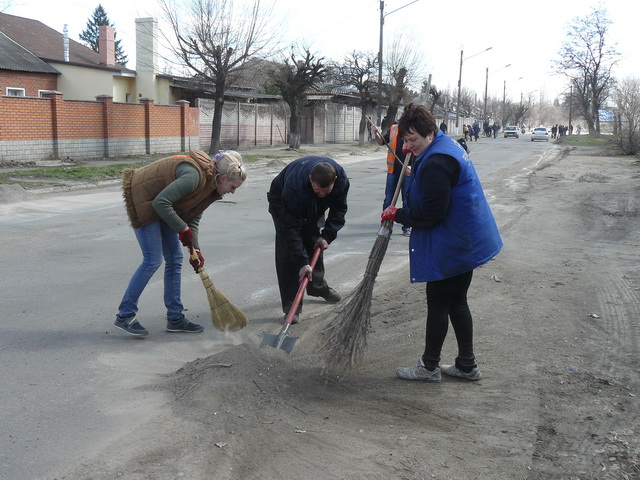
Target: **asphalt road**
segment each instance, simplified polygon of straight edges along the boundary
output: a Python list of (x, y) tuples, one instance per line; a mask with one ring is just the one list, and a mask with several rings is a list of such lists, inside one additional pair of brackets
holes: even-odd
[[(115, 438), (136, 429), (159, 414), (166, 400), (152, 387), (166, 374), (197, 358), (212, 355), (229, 346), (246, 341), (259, 342), (264, 332), (278, 333), (282, 321), (273, 260), (273, 227), (267, 209), (266, 194), (271, 180), (285, 164), (264, 164), (251, 169), (248, 183), (207, 210), (201, 223), (201, 247), (207, 261), (206, 268), (216, 285), (249, 316), (251, 324), (238, 334), (223, 334), (210, 326), (208, 305), (199, 277), (186, 268), (183, 275), (183, 299), (191, 320), (205, 324), (205, 332), (195, 335), (166, 333), (162, 297), (162, 268), (154, 277), (141, 298), (139, 320), (151, 332), (147, 338), (133, 338), (115, 330), (111, 325), (126, 284), (139, 262), (139, 249), (126, 219), (118, 185), (65, 193), (36, 195), (36, 199), (0, 205), (0, 276), (2, 313), (0, 332), (1, 390), (0, 479), (53, 478), (55, 472), (102, 448)], [(385, 180), (384, 151), (337, 157), (351, 178), (347, 225), (325, 255), (329, 285), (346, 295), (359, 281), (378, 228)], [(543, 156), (554, 143), (532, 143), (526, 134), (518, 139), (484, 139), (468, 144), (481, 179), (502, 167), (530, 156)], [(385, 257), (385, 268), (402, 268), (407, 263), (407, 239), (395, 233)], [(325, 304), (313, 299), (305, 301), (305, 309), (324, 308)]]

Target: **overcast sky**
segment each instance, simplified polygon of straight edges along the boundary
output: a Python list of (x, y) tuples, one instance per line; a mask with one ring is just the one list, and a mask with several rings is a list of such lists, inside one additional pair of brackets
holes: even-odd
[[(432, 74), (432, 83), (442, 90), (457, 91), (461, 51), (463, 51), (462, 88), (471, 88), (480, 96), (484, 95), (485, 83), (488, 83), (488, 95), (502, 97), (505, 84), (507, 97), (515, 101), (528, 94), (552, 99), (567, 87), (566, 79), (553, 73), (550, 61), (556, 58), (571, 19), (587, 16), (592, 7), (604, 6), (611, 21), (611, 41), (616, 42), (623, 57), (614, 73), (619, 77), (634, 75), (640, 77), (640, 48), (637, 41), (639, 2), (623, 0), (609, 0), (603, 4), (596, 0), (548, 2), (517, 1), (513, 2), (488, 2), (486, 8), (481, 1), (458, 0), (447, 4), (428, 0), (387, 0), (384, 9), (384, 53), (399, 34), (412, 39), (413, 48), (423, 53), (425, 75)], [(339, 60), (353, 50), (377, 53), (380, 35), (380, 0), (327, 0), (311, 2), (303, 0), (275, 0), (273, 19), (285, 27), (285, 44), (303, 44), (310, 47), (313, 52), (328, 59)], [(71, 38), (77, 39), (99, 2), (104, 7), (130, 60), (127, 67), (135, 69), (135, 17), (163, 17), (156, 0), (105, 0), (94, 3), (83, 0), (9, 0), (10, 4), (5, 13), (36, 19), (61, 32), (67, 23)], [(253, 0), (235, 0), (236, 6)]]

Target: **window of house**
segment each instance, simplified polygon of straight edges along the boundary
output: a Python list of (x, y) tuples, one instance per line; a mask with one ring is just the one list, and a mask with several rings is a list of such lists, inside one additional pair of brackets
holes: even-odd
[(25, 96), (25, 89), (23, 88), (19, 88), (7, 87), (6, 91), (8, 96)]
[(125, 102), (128, 103), (132, 103), (132, 97), (131, 93), (126, 93), (125, 96)]

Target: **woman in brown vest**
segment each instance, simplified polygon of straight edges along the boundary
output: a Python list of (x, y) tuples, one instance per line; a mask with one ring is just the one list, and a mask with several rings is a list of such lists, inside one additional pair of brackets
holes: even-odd
[(204, 265), (204, 259), (199, 249), (198, 236), (199, 221), (205, 209), (228, 193), (234, 193), (246, 179), (247, 173), (240, 154), (234, 151), (219, 152), (212, 160), (204, 151), (194, 150), (187, 155), (177, 155), (158, 160), (138, 169), (127, 169), (123, 175), (123, 195), (129, 219), (143, 254), (142, 262), (133, 275), (122, 299), (114, 326), (131, 335), (144, 336), (149, 332), (137, 321), (138, 301), (144, 288), (165, 259), (164, 284), (164, 301), (167, 311), (166, 331), (197, 333), (203, 330), (202, 326), (191, 322), (183, 315), (184, 307), (181, 300), (181, 274), (183, 259), (182, 245), (197, 253), (198, 260), (189, 260), (195, 270)]

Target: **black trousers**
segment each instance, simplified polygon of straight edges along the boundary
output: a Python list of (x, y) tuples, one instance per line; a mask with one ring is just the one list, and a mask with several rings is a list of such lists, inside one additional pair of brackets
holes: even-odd
[(476, 366), (475, 357), (473, 349), (473, 319), (467, 301), (467, 294), (473, 275), (473, 270), (469, 272), (439, 281), (427, 282), (426, 288), (427, 306), (426, 336), (425, 351), (422, 358), (425, 365), (429, 370), (439, 366), (442, 347), (446, 337), (450, 320), (455, 334), (458, 347), (458, 354), (455, 361), (457, 368), (467, 372)]
[[(285, 242), (284, 237), (280, 231), (276, 228), (275, 247), (275, 260), (277, 276), (281, 299), (282, 308), (284, 313), (289, 313), (294, 300), (300, 286), (299, 277), (299, 268), (291, 262), (289, 255), (289, 249)], [(312, 274), (312, 280), (307, 284), (306, 293), (311, 296), (324, 296), (330, 288), (324, 278), (325, 272), (323, 261), (323, 254), (321, 254), (318, 259)], [(316, 241), (319, 237), (319, 230), (315, 229), (303, 229), (301, 233), (303, 244), (309, 258), (313, 257), (314, 246)], [(296, 313), (301, 312), (303, 302), (301, 301)]]

